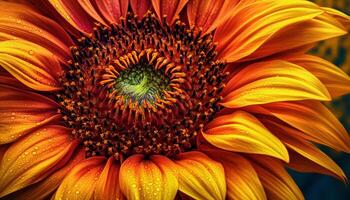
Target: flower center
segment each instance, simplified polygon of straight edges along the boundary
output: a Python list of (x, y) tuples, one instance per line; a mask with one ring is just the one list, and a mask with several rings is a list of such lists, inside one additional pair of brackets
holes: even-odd
[(153, 13), (149, 12), (144, 18), (138, 19), (130, 13), (120, 24), (107, 26), (97, 25), (94, 29), (94, 33), (89, 37), (84, 37), (78, 40), (78, 45), (71, 48), (72, 58), (70, 65), (61, 76), (60, 82), (65, 88), (56, 95), (62, 107), (60, 111), (67, 126), (71, 128), (73, 136), (79, 139), (85, 147), (87, 156), (103, 155), (107, 157), (113, 156), (117, 159), (122, 159), (136, 153), (148, 154), (161, 154), (167, 156), (173, 156), (181, 152), (188, 151), (196, 148), (198, 135), (205, 124), (209, 122), (221, 108), (217, 102), (222, 98), (218, 95), (224, 87), (224, 81), (227, 75), (224, 63), (215, 60), (216, 54), (211, 34), (203, 35), (199, 32), (188, 28), (179, 19), (170, 27), (165, 21), (161, 24)]

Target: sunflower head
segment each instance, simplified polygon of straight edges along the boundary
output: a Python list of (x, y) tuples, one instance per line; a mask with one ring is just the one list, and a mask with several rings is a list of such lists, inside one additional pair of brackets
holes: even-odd
[(206, 1), (188, 0), (167, 1), (163, 0), (122, 0), (118, 1), (78, 0), (40, 0), (30, 1), (0, 2), (0, 149), (0, 198), (24, 199), (30, 196), (36, 199), (44, 199), (50, 196), (55, 199), (286, 199), (303, 199), (303, 195), (286, 171), (286, 167), (305, 172), (319, 172), (347, 180), (339, 166), (314, 145), (321, 144), (340, 151), (350, 152), (350, 137), (335, 116), (321, 103), (350, 92), (350, 78), (334, 65), (320, 58), (306, 54), (311, 47), (319, 41), (346, 34), (350, 18), (341, 12), (303, 0), (288, 1), (280, 0), (210, 0)]

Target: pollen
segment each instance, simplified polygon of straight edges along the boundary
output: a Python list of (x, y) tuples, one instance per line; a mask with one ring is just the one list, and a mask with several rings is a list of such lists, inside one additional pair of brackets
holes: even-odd
[(198, 136), (203, 128), (222, 109), (218, 103), (222, 98), (219, 94), (225, 86), (225, 80), (228, 74), (225, 70), (226, 64), (216, 60), (216, 52), (212, 34), (203, 35), (200, 31), (190, 28), (179, 19), (172, 26), (168, 25), (165, 20), (159, 21), (153, 12), (149, 12), (141, 19), (130, 13), (120, 23), (107, 26), (96, 24), (93, 34), (79, 39), (77, 46), (71, 47), (72, 59), (59, 80), (65, 88), (57, 95), (57, 99), (61, 106), (59, 111), (63, 116), (64, 121), (72, 130), (72, 135), (80, 140), (86, 151), (86, 157), (101, 155), (108, 157), (112, 156), (119, 160), (134, 154), (142, 154), (146, 155), (159, 154), (171, 157), (179, 153), (196, 149)]

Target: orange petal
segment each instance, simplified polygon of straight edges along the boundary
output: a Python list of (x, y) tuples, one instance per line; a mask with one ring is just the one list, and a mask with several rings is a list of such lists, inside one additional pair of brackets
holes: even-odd
[(263, 187), (255, 170), (252, 166), (249, 161), (244, 158), (244, 157), (237, 154), (208, 147), (204, 147), (204, 149), (200, 148), (200, 150), (207, 154), (213, 159), (221, 163), (225, 169), (225, 173), (227, 188), (227, 199), (246, 199), (265, 200), (266, 196)]
[(232, 114), (225, 115), (217, 117), (209, 123), (207, 128), (203, 134), (204, 138), (210, 143), (215, 146), (222, 149), (239, 152), (259, 154), (267, 155), (281, 159), (287, 162), (289, 161), (288, 153), (285, 147), (279, 139), (272, 134), (252, 115), (246, 112), (242, 111), (237, 111)]
[(102, 18), (98, 12), (97, 7), (96, 9), (93, 3), (89, 0), (78, 0), (79, 5), (84, 9), (86, 13), (87, 13), (98, 22), (107, 26), (108, 25)]
[(307, 172), (318, 172), (330, 175), (345, 181), (346, 179), (345, 175), (341, 168), (329, 157), (319, 149), (311, 143), (301, 137), (297, 136), (304, 134), (304, 133), (292, 128), (273, 121), (273, 120), (264, 119), (262, 121), (269, 129), (273, 133), (280, 138), (285, 145), (289, 148), (292, 155), (290, 156), (291, 160), (288, 165), (293, 168), (300, 171)]
[(288, 26), (311, 19), (323, 12), (317, 6), (307, 1), (282, 1), (268, 0), (266, 1), (260, 1), (242, 6), (239, 10), (235, 10), (225, 23), (218, 27), (215, 33), (215, 40), (219, 42), (217, 49), (221, 58), (230, 62), (233, 62), (248, 56), (261, 46), (271, 37), (279, 31)]
[(195, 199), (201, 199), (216, 200), (225, 199), (226, 193), (226, 187), (225, 174), (223, 166), (219, 163), (211, 159), (203, 153), (197, 151), (188, 152), (179, 154), (176, 161), (179, 178), (179, 190), (189, 196)]
[(120, 200), (124, 199), (120, 190), (119, 185), (119, 171), (120, 167), (119, 164), (115, 163), (115, 161), (113, 157), (109, 158), (102, 172), (98, 181), (97, 182), (94, 194), (94, 200)]
[(4, 155), (0, 165), (0, 198), (8, 194), (40, 181), (64, 165), (70, 158), (78, 142), (72, 140), (69, 135), (69, 130), (63, 127), (51, 125), (41, 128), (11, 145)]
[(0, 4), (0, 30), (2, 37), (0, 37), (0, 41), (4, 40), (23, 39), (39, 45), (47, 49), (56, 55), (63, 64), (70, 58), (70, 54), (69, 47), (73, 45), (73, 42), (70, 37), (62, 27), (54, 21), (40, 14), (29, 7), (25, 5), (16, 3), (12, 3), (1, 1)]
[(0, 41), (0, 65), (10, 73), (21, 82), (27, 86), (33, 89), (41, 91), (54, 91), (60, 89), (58, 79), (59, 73), (62, 71), (61, 66), (56, 56), (55, 56), (50, 52), (46, 49), (36, 44), (29, 42), (18, 40), (10, 40), (6, 41)]
[(284, 164), (277, 160), (264, 156), (252, 156), (253, 160), (251, 163), (255, 169), (259, 177), (261, 182), (264, 186), (267, 197), (267, 199), (278, 199), (299, 200), (303, 200), (304, 198), (302, 193), (294, 181), (285, 169)]
[(253, 112), (257, 111), (265, 114), (272, 115), (276, 117), (285, 122), (291, 126), (296, 128), (303, 132), (303, 134), (299, 134), (298, 137), (302, 138), (325, 145), (330, 147), (336, 150), (341, 151), (350, 152), (350, 137), (345, 129), (335, 116), (322, 104), (318, 102), (306, 101), (300, 102), (285, 102), (268, 104), (263, 106), (263, 110), (258, 111), (257, 109), (253, 108), (249, 109)]
[(69, 173), (65, 178), (57, 190), (54, 198), (55, 200), (62, 199), (76, 200), (87, 199), (93, 199), (93, 194), (98, 180), (103, 169), (104, 165), (105, 157), (92, 157), (85, 160), (76, 165)]
[(232, 0), (228, 1), (222, 0), (209, 0), (205, 1), (197, 0), (189, 0), (188, 4), (187, 5), (187, 15), (190, 27), (191, 26), (192, 27), (201, 28), (205, 33), (208, 29), (210, 31), (216, 28), (214, 24), (214, 22), (219, 21), (217, 20), (222, 20), (223, 15), (228, 12), (228, 8), (232, 9), (239, 1), (237, 0)]
[(329, 15), (333, 18), (335, 19), (344, 26), (344, 29), (349, 30), (350, 28), (350, 16), (335, 9), (327, 7), (322, 7), (322, 11), (323, 10)]
[(150, 0), (130, 0), (131, 7), (134, 13), (140, 18), (141, 18), (145, 15), (147, 11), (151, 9), (151, 4)]
[(289, 61), (303, 67), (309, 71), (317, 77), (327, 88), (333, 99), (334, 98), (350, 93), (350, 77), (344, 72), (339, 68), (333, 64), (325, 60), (315, 56), (307, 55), (299, 55), (295, 56), (292, 56), (286, 59)]
[(23, 189), (19, 191), (13, 193), (8, 196), (4, 197), (6, 199), (27, 200), (29, 196), (30, 197), (37, 200), (46, 198), (56, 190), (59, 186), (64, 178), (69, 172), (72, 168), (85, 159), (85, 151), (81, 150), (68, 161), (66, 165), (55, 172), (54, 173), (43, 180), (37, 183)]
[(167, 23), (169, 23), (169, 25), (173, 25), (172, 24), (178, 16), (181, 11), (184, 7), (188, 1), (189, 0), (151, 0), (152, 2), (153, 7), (157, 15), (162, 22), (163, 17), (166, 16)]
[(280, 54), (287, 53), (292, 50), (297, 49), (306, 45), (313, 45), (318, 42), (324, 40), (344, 35), (347, 33), (343, 27), (339, 22), (332, 18), (322, 15), (320, 15), (315, 18), (304, 22), (295, 24), (287, 27), (280, 31), (272, 37), (251, 55), (241, 60), (241, 62), (251, 60), (258, 59), (278, 53)]
[(97, 7), (104, 18), (110, 23), (118, 23), (121, 16), (125, 18), (127, 13), (129, 4), (129, 0), (105, 0), (103, 1), (99, 0), (95, 0)]
[(326, 88), (313, 74), (301, 67), (286, 61), (272, 60), (273, 61), (260, 62), (250, 65), (239, 72), (229, 81), (222, 94), (225, 98), (220, 102), (223, 106), (233, 108), (242, 107), (250, 105), (263, 104), (274, 102), (304, 100), (308, 99), (324, 101), (330, 100), (331, 98)]
[(61, 15), (61, 19), (62, 19), (66, 21), (72, 26), (78, 30), (84, 33), (91, 33), (94, 25), (94, 21), (90, 16), (84, 9), (85, 8), (81, 7), (77, 1), (65, 0), (49, 0), (49, 2), (56, 11)]
[(16, 88), (0, 84), (0, 144), (8, 143), (12, 142), (16, 140), (22, 136), (31, 132), (31, 131), (48, 123), (59, 119), (61, 115), (58, 115), (56, 111), (58, 106), (55, 102), (43, 96), (31, 92), (27, 92)]
[(178, 189), (178, 183), (176, 175), (174, 169), (174, 163), (167, 158), (163, 156), (152, 156), (151, 155), (149, 159), (145, 159), (143, 155), (138, 154), (130, 157), (122, 163), (120, 170), (119, 181), (121, 191), (122, 191), (127, 199), (138, 200), (142, 199), (149, 200), (165, 199), (169, 200), (174, 199)]

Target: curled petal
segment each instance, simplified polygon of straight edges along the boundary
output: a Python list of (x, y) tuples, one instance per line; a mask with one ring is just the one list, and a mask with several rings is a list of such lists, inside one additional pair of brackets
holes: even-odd
[(54, 101), (38, 94), (31, 92), (26, 91), (9, 86), (3, 85), (0, 84), (0, 144), (10, 143), (25, 135), (29, 133), (35, 129), (44, 125), (48, 123), (59, 119), (60, 115), (57, 114), (57, 110), (58, 106)]
[(112, 158), (109, 158), (102, 172), (98, 181), (97, 182), (94, 194), (94, 200), (120, 200), (124, 199), (124, 198), (120, 190), (119, 183), (119, 171), (120, 167), (119, 164), (115, 163), (114, 158), (110, 157)]
[(167, 23), (172, 24), (178, 16), (181, 11), (184, 7), (188, 1), (189, 0), (151, 0), (153, 7), (157, 15), (162, 22), (162, 20), (165, 15)]
[(286, 59), (291, 62), (303, 67), (309, 71), (317, 77), (327, 88), (333, 99), (334, 98), (350, 93), (350, 77), (344, 72), (339, 68), (333, 64), (321, 58), (315, 56), (307, 55), (300, 55), (296, 56), (292, 56)]
[(75, 166), (64, 179), (59, 188), (58, 188), (54, 197), (55, 200), (62, 199), (76, 200), (87, 199), (92, 199), (95, 188), (98, 180), (103, 169), (105, 159), (102, 157), (93, 157), (88, 159), (87, 159)]
[(54, 55), (46, 49), (36, 44), (29, 42), (18, 40), (10, 40), (6, 41), (0, 41), (0, 65), (10, 73), (21, 82), (27, 86), (35, 90), (44, 91), (51, 91), (60, 90), (59, 86), (58, 77), (60, 72), (62, 71), (61, 66), (56, 56)]
[(11, 145), (2, 158), (0, 166), (0, 197), (4, 196), (32, 184), (42, 180), (65, 164), (70, 158), (78, 142), (72, 140), (69, 135), (69, 130), (63, 127), (51, 125), (41, 128)]
[(301, 67), (286, 61), (276, 60), (271, 61), (260, 62), (250, 65), (237, 73), (228, 83), (222, 94), (225, 98), (220, 102), (223, 106), (233, 108), (242, 107), (250, 105), (263, 104), (274, 102), (304, 100), (309, 99), (313, 100), (328, 101), (331, 99), (330, 95), (325, 86), (310, 72)]
[(208, 124), (207, 128), (203, 134), (204, 138), (210, 143), (215, 146), (219, 148), (231, 151), (248, 153), (261, 154), (267, 155), (281, 159), (288, 162), (289, 158), (288, 153), (285, 147), (279, 139), (272, 134), (265, 128), (261, 122), (252, 115), (246, 112), (242, 111), (237, 111), (232, 114), (225, 115), (217, 117), (213, 121)]
[(121, 190), (127, 199), (134, 200), (138, 200), (142, 199), (149, 200), (170, 200), (174, 199), (178, 188), (178, 183), (176, 173), (174, 170), (174, 163), (167, 158), (163, 156), (152, 156), (148, 159), (145, 159), (143, 155), (133, 155), (123, 162), (120, 169), (119, 182)]
[(223, 166), (219, 163), (211, 159), (207, 156), (201, 152), (193, 151), (179, 154), (177, 160), (174, 162), (178, 165), (177, 169), (179, 176), (179, 190), (189, 196), (195, 199), (201, 199), (216, 200), (225, 199), (226, 193), (226, 187), (225, 174)]

